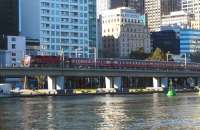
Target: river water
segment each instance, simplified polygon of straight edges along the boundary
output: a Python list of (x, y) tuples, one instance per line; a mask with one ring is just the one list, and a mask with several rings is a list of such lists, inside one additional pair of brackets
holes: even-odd
[(167, 97), (163, 94), (130, 95), (114, 95), (82, 96), (60, 97), (47, 97), (25, 98), (0, 98), (0, 130), (200, 130), (200, 96), (196, 93), (180, 93), (175, 97)]

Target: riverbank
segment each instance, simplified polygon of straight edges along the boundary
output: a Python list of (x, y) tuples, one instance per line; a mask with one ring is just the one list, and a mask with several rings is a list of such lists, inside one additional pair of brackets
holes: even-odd
[[(142, 94), (147, 94), (160, 93), (164, 93), (164, 91), (162, 90), (144, 89), (130, 89), (127, 91), (104, 91), (100, 92), (95, 89), (75, 89), (73, 90), (58, 90), (60, 91), (52, 90), (53, 91), (45, 90), (20, 90), (20, 92), (16, 93), (12, 93), (11, 96), (14, 97), (30, 97), (47, 96), (71, 96), (88, 95), (104, 95), (108, 94), (113, 95), (127, 94), (127, 95), (131, 94), (135, 95)], [(189, 89), (179, 89), (175, 91), (178, 93), (196, 92), (198, 92), (197, 90)]]

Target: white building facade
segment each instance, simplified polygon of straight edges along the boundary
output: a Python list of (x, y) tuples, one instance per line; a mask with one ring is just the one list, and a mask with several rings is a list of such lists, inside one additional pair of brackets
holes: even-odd
[(21, 63), (23, 59), (25, 54), (26, 54), (26, 42), (25, 37), (21, 36), (7, 36), (5, 42), (2, 44), (6, 44), (7, 48), (4, 50), (0, 50), (0, 66), (3, 67), (20, 67), (22, 64)]
[(127, 58), (131, 52), (131, 51), (135, 51), (138, 49), (143, 48), (145, 53), (146, 51), (147, 53), (151, 51), (150, 40), (149, 32), (147, 30), (140, 19), (140, 15), (133, 9), (131, 9), (127, 7), (120, 7), (122, 8), (113, 9), (103, 12), (102, 17), (102, 34), (103, 48), (105, 56), (106, 57), (114, 57)]
[(101, 15), (105, 10), (107, 10), (111, 8), (111, 0), (97, 0), (97, 15), (98, 19), (100, 14)]
[(76, 57), (76, 51), (78, 48), (78, 56), (83, 57), (93, 57), (95, 52), (90, 49), (96, 47), (96, 0), (21, 0), (20, 7), (21, 5), (21, 34), (31, 39), (40, 39), (40, 51), (42, 55), (60, 55), (63, 49), (65, 56)]
[(187, 12), (192, 13), (195, 15), (195, 21), (197, 22), (198, 28), (199, 30), (200, 28), (200, 1), (198, 0), (182, 0), (182, 10)]
[(147, 15), (148, 27), (150, 31), (160, 31), (161, 19), (161, 0), (145, 0), (145, 12)]
[(171, 12), (170, 15), (166, 15), (162, 16), (161, 27), (166, 26), (178, 26), (182, 28), (191, 28), (191, 23), (194, 19), (194, 15), (193, 14), (182, 11), (174, 11), (176, 12)]

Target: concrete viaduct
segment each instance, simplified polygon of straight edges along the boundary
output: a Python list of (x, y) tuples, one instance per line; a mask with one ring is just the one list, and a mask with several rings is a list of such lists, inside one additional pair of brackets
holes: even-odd
[(196, 78), (198, 84), (200, 81), (200, 71), (193, 71), (185, 69), (186, 70), (173, 70), (145, 69), (114, 69), (106, 68), (108, 69), (103, 69), (95, 68), (97, 69), (81, 68), (38, 68), (26, 68), (20, 67), (22, 68), (0, 68), (0, 76), (6, 77), (11, 76), (20, 76), (18, 77), (24, 76), (28, 76), (43, 75), (47, 76), (48, 84), (48, 89), (51, 90), (56, 89), (61, 91), (64, 87), (64, 77), (70, 76), (85, 77), (91, 77), (100, 76), (105, 77), (105, 80), (106, 88), (110, 88), (114, 86), (114, 88), (120, 88), (121, 86), (121, 77), (125, 76), (130, 77), (152, 77), (153, 79), (153, 87), (156, 88), (160, 86), (163, 87), (167, 87), (168, 85), (168, 78), (173, 77), (178, 77), (176, 78), (184, 77), (182, 78), (189, 77)]

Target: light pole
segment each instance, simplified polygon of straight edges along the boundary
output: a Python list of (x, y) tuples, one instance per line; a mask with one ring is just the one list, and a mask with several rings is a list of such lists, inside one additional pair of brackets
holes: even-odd
[(95, 67), (96, 69), (96, 63), (97, 59), (96, 48), (94, 46), (94, 57)]
[(77, 59), (77, 55), (78, 51), (77, 53), (78, 49), (75, 49), (75, 56)]
[(187, 54), (185, 52), (184, 56), (185, 62), (185, 68), (186, 70), (187, 60)]
[(169, 60), (169, 55), (171, 55), (169, 51), (167, 53), (167, 63)]
[(61, 48), (61, 56), (60, 54), (62, 61), (62, 68), (64, 68), (64, 50), (65, 49)]
[(96, 47), (92, 47), (90, 48), (94, 50), (94, 57), (95, 69), (96, 67), (97, 56), (96, 51), (97, 53)]

